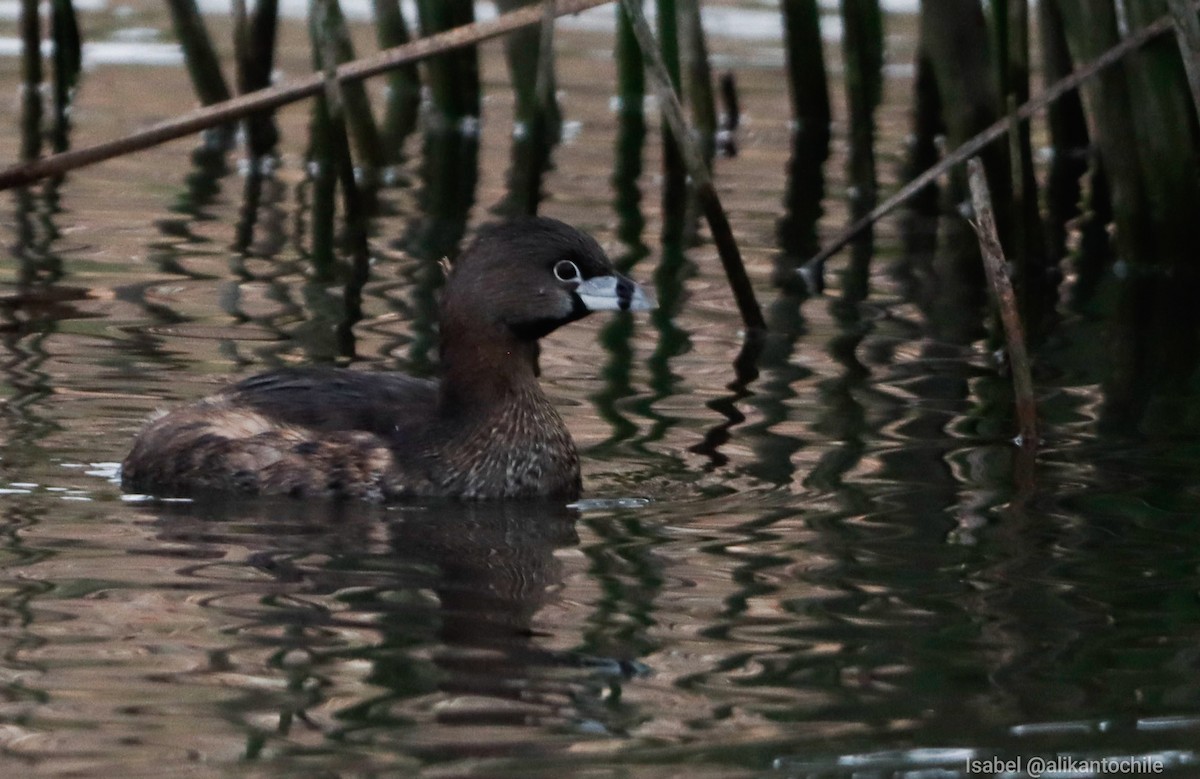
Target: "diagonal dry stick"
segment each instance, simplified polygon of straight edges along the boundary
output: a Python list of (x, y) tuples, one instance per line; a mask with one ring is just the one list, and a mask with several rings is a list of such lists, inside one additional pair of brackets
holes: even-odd
[(1026, 348), (1024, 330), (1020, 317), (1015, 292), (1008, 274), (1007, 264), (998, 237), (991, 199), (982, 162), (977, 156), (968, 160), (969, 180), (975, 220), (972, 224), (978, 236), (985, 271), (998, 307), (1008, 349), (1009, 364), (1014, 388), (1014, 394), (1019, 433), (1015, 443), (1023, 447), (1035, 447), (1037, 443), (1036, 407), (1029, 356)]
[[(846, 246), (867, 228), (908, 200), (950, 169), (960, 164), (1006, 133), (1014, 123), (1011, 116), (1006, 115), (950, 153), (939, 162), (926, 170), (866, 215), (851, 225), (797, 271), (805, 280), (821, 277), (825, 261)], [(1094, 60), (1061, 79), (1018, 108), (1015, 114), (1017, 120), (1026, 120), (1093, 76), (1172, 27), (1172, 18), (1164, 16), (1135, 32)]]
[(663, 61), (659, 44), (644, 15), (641, 0), (621, 0), (644, 58), (647, 71), (654, 83), (661, 113), (675, 141), (709, 225), (712, 238), (743, 321), (749, 331), (766, 331), (765, 320), (748, 276), (734, 235), (696, 138), (689, 130), (680, 102)]
[[(243, 118), (255, 112), (272, 109), (315, 95), (324, 89), (324, 78), (319, 72), (292, 83), (260, 90), (226, 101), (208, 106), (160, 123), (123, 138), (57, 154), (5, 169), (0, 171), (0, 190), (27, 184), (44, 177), (59, 175), (74, 169), (153, 146)], [(337, 71), (338, 81), (363, 79), (444, 52), (478, 43), (542, 21), (543, 9), (537, 4), (489, 21), (466, 25), (420, 39), (341, 66)], [(612, 0), (556, 0), (555, 16), (574, 14), (607, 3)]]

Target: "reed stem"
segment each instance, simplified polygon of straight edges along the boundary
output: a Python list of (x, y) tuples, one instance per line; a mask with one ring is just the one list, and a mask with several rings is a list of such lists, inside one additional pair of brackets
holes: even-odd
[[(432, 119), (448, 126), (459, 126), (463, 120), (479, 117), (481, 107), (481, 93), (477, 49), (465, 48), (431, 58), (426, 64), (426, 82), (429, 86), (436, 115)], [(425, 36), (473, 23), (474, 17), (472, 0), (416, 0), (422, 29)], [(536, 13), (541, 9), (527, 8)]]
[(36, 159), (41, 152), (43, 106), (41, 96), (41, 86), (43, 79), (43, 71), (41, 53), (41, 25), (37, 0), (22, 0), (19, 22), (22, 45), (22, 59), (21, 116), (22, 138), (19, 158), (27, 161)]
[[(1010, 117), (1004, 116), (945, 156), (939, 163), (933, 165), (863, 217), (855, 222), (806, 263), (806, 268), (821, 266), (831, 256), (845, 247), (863, 231), (934, 182), (941, 176), (1008, 132), (1011, 126)], [(1120, 61), (1128, 54), (1171, 29), (1171, 19), (1164, 17), (1133, 32), (1111, 48), (1050, 86), (1019, 108), (1016, 113), (1017, 118), (1025, 121), (1100, 72)], [(0, 174), (0, 185), (4, 175)]]
[[(244, 0), (237, 0), (234, 4), (234, 35), (238, 93), (244, 95), (269, 86), (273, 69), (278, 15), (278, 0), (258, 0), (252, 12), (246, 13)], [(247, 143), (250, 158), (256, 159), (269, 153), (278, 141), (278, 131), (271, 112), (265, 111), (247, 117), (245, 121)]]
[(658, 97), (663, 118), (677, 144), (706, 217), (725, 272), (744, 323), (750, 330), (765, 330), (765, 323), (728, 220), (700, 150), (689, 133), (680, 102), (652, 31), (647, 23), (639, 0), (622, 0), (641, 50)]
[(969, 183), (976, 220), (974, 224), (980, 245), (985, 271), (998, 308), (1005, 336), (1014, 390), (1015, 405), (1019, 431), (1016, 443), (1022, 447), (1034, 447), (1037, 443), (1036, 402), (1034, 394), (1029, 358), (1026, 348), (1024, 331), (1016, 297), (1008, 273), (1006, 260), (1000, 243), (983, 163), (977, 156), (968, 161)]
[(54, 127), (52, 135), (52, 145), (56, 152), (65, 150), (69, 144), (69, 107), (81, 72), (82, 62), (82, 49), (76, 14), (71, 0), (51, 0), (51, 20), (54, 45), (54, 99)]
[[(384, 115), (381, 131), (384, 141), (383, 156), (391, 163), (400, 162), (403, 144), (408, 135), (415, 129), (419, 116), (421, 87), (417, 65), (413, 63), (396, 68), (387, 75), (387, 88)], [(412, 37), (402, 12), (399, 0), (373, 0), (375, 14), (377, 39), (381, 49), (390, 49), (408, 44)]]
[(1168, 0), (1178, 42), (1183, 60), (1195, 110), (1200, 118), (1200, 21), (1191, 0)]
[(221, 71), (219, 60), (195, 0), (167, 0), (177, 38), (183, 51), (186, 65), (196, 93), (202, 104), (206, 106), (228, 101), (232, 95)]

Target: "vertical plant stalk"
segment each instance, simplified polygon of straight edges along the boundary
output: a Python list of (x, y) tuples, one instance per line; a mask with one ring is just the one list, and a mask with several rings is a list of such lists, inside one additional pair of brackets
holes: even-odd
[[(435, 56), (426, 62), (426, 82), (429, 86), (435, 115), (430, 118), (441, 126), (461, 128), (465, 119), (471, 121), (481, 115), (481, 90), (477, 48), (471, 47)], [(473, 0), (416, 0), (423, 36), (426, 37), (474, 22)]]
[(331, 281), (335, 275), (336, 257), (334, 249), (336, 206), (336, 187), (337, 181), (336, 164), (332, 150), (332, 132), (327, 99), (323, 94), (313, 99), (310, 126), (309, 150), (307, 159), (308, 179), (311, 184), (311, 242), (309, 257), (313, 267), (314, 278), (318, 281)]
[[(793, 264), (800, 257), (813, 254), (818, 248), (817, 223), (821, 215), (825, 184), (823, 167), (829, 155), (831, 113), (819, 13), (818, 0), (783, 0), (781, 4), (788, 85), (792, 114), (791, 156), (784, 199), (785, 215), (778, 224), (779, 243)], [(823, 270), (819, 268), (806, 280), (809, 293), (820, 293)], [(775, 280), (786, 287), (793, 286), (795, 276), (780, 267)]]
[(1014, 203), (1013, 250), (1016, 254), (1017, 282), (1022, 291), (1027, 320), (1034, 333), (1042, 331), (1045, 316), (1052, 310), (1056, 300), (1056, 275), (1048, 265), (1044, 226), (1039, 205), (1041, 200), (1034, 165), (1030, 122), (1017, 118), (1017, 109), (1030, 99), (1030, 37), (1029, 0), (1008, 0), (1006, 32), (1008, 36), (1004, 64), (1004, 97), (1012, 125), (1009, 142), (1012, 187)]
[(53, 149), (57, 152), (65, 151), (69, 144), (69, 110), (74, 91), (78, 83), (82, 63), (81, 44), (78, 24), (72, 0), (51, 0), (52, 33), (54, 42), (54, 125), (52, 136)]
[(204, 106), (229, 100), (231, 93), (222, 73), (217, 55), (195, 0), (167, 0), (177, 38), (183, 51), (186, 65), (198, 98)]
[[(377, 186), (379, 170), (386, 164), (382, 144), (365, 86), (361, 81), (340, 82), (340, 92), (345, 120), (361, 165), (363, 181), (370, 192)], [(320, 56), (336, 56), (335, 69), (340, 64), (354, 60), (355, 56), (345, 19), (337, 0), (310, 0), (310, 16), (320, 16), (320, 21), (315, 26), (315, 33), (320, 36), (317, 43)]]
[[(1048, 260), (1054, 264), (1065, 254), (1068, 234), (1067, 224), (1080, 213), (1081, 180), (1088, 168), (1091, 145), (1080, 94), (1076, 91), (1051, 104), (1047, 110), (1047, 123), (1053, 152), (1046, 181), (1045, 234)], [(1043, 80), (1054, 83), (1071, 73), (1072, 63), (1059, 10), (1054, 2), (1039, 2), (1037, 6)]]
[(619, 5), (615, 48), (617, 64), (617, 90), (619, 102), (619, 111), (642, 113), (645, 94), (645, 63), (628, 14), (623, 5)]
[[(869, 213), (851, 225), (806, 263), (806, 268), (822, 264), (831, 256), (842, 249), (871, 224), (889, 214), (948, 171), (1007, 133), (1010, 127), (1010, 120), (1006, 115), (974, 136), (901, 188)], [(1096, 58), (1052, 84), (1017, 110), (1017, 116), (1023, 120), (1030, 118), (1099, 73), (1119, 62), (1127, 55), (1167, 31), (1172, 23), (1165, 17), (1134, 32)]]
[(38, 0), (22, 0), (19, 24), (22, 43), (22, 59), (21, 116), (22, 138), (20, 153), (22, 161), (35, 160), (40, 155), (42, 140), (41, 130), (43, 111), (41, 96), (41, 85), (43, 78), (43, 71), (41, 55), (41, 29)]
[[(875, 152), (875, 112), (881, 100), (882, 92), (883, 40), (882, 16), (878, 0), (841, 0), (841, 14), (844, 28), (843, 45), (845, 68), (845, 84), (850, 117), (850, 150), (847, 173), (850, 185), (848, 195), (852, 221), (869, 212), (877, 205), (878, 194)], [(873, 230), (863, 232), (852, 248), (852, 259), (843, 278), (844, 294), (851, 300), (865, 297), (868, 286), (869, 266), (874, 250)]]
[(344, 289), (344, 317), (338, 327), (339, 350), (344, 357), (355, 357), (353, 325), (362, 319), (362, 291), (369, 277), (368, 227), (366, 213), (356, 180), (348, 130), (351, 124), (345, 87), (337, 78), (337, 68), (342, 55), (340, 33), (344, 31), (344, 22), (336, 6), (336, 0), (317, 0), (311, 22), (314, 35), (314, 52), (325, 79), (324, 103), (327, 109), (328, 140), (337, 180), (341, 187), (346, 225), (345, 237), (351, 256), (351, 272)]
[(1037, 442), (1036, 406), (1029, 359), (1026, 348), (1024, 331), (1015, 294), (1008, 275), (1007, 266), (998, 236), (991, 199), (983, 164), (977, 156), (968, 161), (969, 183), (975, 217), (974, 226), (979, 239), (985, 271), (998, 307), (1006, 341), (1014, 390), (1016, 413), (1019, 430), (1017, 444), (1022, 447), (1034, 447)]
[(514, 132), (512, 136), (510, 169), (507, 174), (508, 193), (493, 211), (507, 216), (536, 214), (542, 197), (542, 184), (545, 173), (552, 167), (552, 152), (561, 136), (561, 118), (555, 96), (553, 29), (555, 17), (553, 0), (510, 0), (500, 3), (501, 10), (540, 2), (543, 10), (540, 25), (516, 33), (506, 40), (506, 51), (515, 99)]
[(827, 147), (830, 135), (829, 129), (831, 114), (817, 0), (782, 0), (781, 10), (783, 16), (785, 53), (787, 65), (789, 90), (796, 131), (807, 134), (813, 141)]
[(543, 14), (539, 30), (539, 41), (535, 92), (538, 105), (539, 114), (547, 124), (547, 128), (552, 131), (550, 135), (556, 142), (560, 139), (562, 118), (556, 95), (557, 87), (557, 79), (555, 73), (554, 33), (556, 17), (554, 0), (543, 0)]
[(1200, 118), (1200, 21), (1191, 0), (1168, 0), (1178, 42), (1183, 60), (1195, 110)]
[[(233, 4), (235, 57), (237, 66), (237, 83), (239, 96), (269, 87), (273, 68), (278, 17), (278, 0), (258, 0), (252, 13), (247, 13), (244, 0), (236, 0)], [(268, 154), (278, 141), (278, 132), (271, 112), (260, 112), (245, 119), (246, 134), (250, 157), (255, 159)]]
[(646, 253), (641, 237), (646, 222), (641, 210), (641, 191), (637, 183), (643, 170), (642, 157), (645, 144), (646, 128), (644, 110), (645, 88), (645, 65), (628, 16), (624, 8), (618, 5), (616, 39), (614, 46), (617, 71), (617, 114), (618, 124), (612, 180), (614, 195), (614, 209), (618, 218), (617, 236), (630, 250), (628, 257), (630, 265)]
[(505, 39), (505, 54), (515, 98), (514, 118), (520, 133), (532, 139), (551, 130), (551, 141), (557, 141), (561, 127), (561, 115), (555, 98), (556, 84), (553, 55), (553, 2), (546, 3), (541, 0), (498, 0), (497, 7), (502, 13), (509, 13), (528, 6), (543, 5), (542, 23), (537, 27), (531, 27), (513, 33)]
[[(384, 143), (383, 156), (391, 164), (401, 161), (403, 143), (416, 126), (420, 110), (421, 88), (417, 65), (412, 63), (395, 69), (387, 75), (387, 89), (383, 120), (380, 133)], [(382, 50), (404, 45), (410, 42), (411, 34), (402, 12), (399, 0), (373, 0), (376, 24), (377, 41)]]
[[(683, 241), (689, 221), (694, 224), (694, 220), (688, 220), (689, 193), (687, 185), (687, 166), (682, 158), (679, 146), (682, 142), (665, 124), (661, 126), (663, 182), (661, 193), (662, 239), (663, 243), (675, 243)], [(656, 0), (656, 7), (658, 31), (657, 51), (672, 88), (672, 95), (682, 95), (682, 80), (679, 49), (678, 16), (676, 0)], [(639, 2), (639, 10), (644, 7)]]
[(877, 199), (877, 190), (874, 151), (874, 112), (880, 101), (882, 92), (882, 23), (878, 0), (842, 0), (841, 6), (844, 29), (843, 43), (846, 74), (845, 79), (850, 116), (851, 153), (849, 163), (849, 176), (852, 188), (851, 207), (853, 218), (857, 218), (873, 209)]
[(716, 150), (717, 116), (709, 57), (701, 16), (699, 0), (677, 0), (681, 19), (684, 90), (691, 112), (693, 125), (698, 136), (704, 158), (710, 167)]
[(663, 117), (677, 143), (709, 224), (712, 236), (744, 324), (751, 330), (765, 330), (765, 323), (728, 220), (698, 146), (690, 136), (682, 108), (663, 60), (653, 33), (646, 20), (639, 0), (621, 0), (630, 21), (657, 93)]

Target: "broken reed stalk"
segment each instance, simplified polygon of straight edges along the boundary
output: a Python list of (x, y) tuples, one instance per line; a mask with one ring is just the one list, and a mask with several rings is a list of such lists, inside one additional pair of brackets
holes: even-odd
[[(44, 177), (58, 175), (81, 167), (154, 146), (210, 128), (226, 124), (256, 112), (272, 109), (313, 96), (324, 88), (324, 77), (317, 72), (291, 84), (276, 86), (198, 109), (171, 120), (165, 121), (123, 138), (46, 157), (0, 170), (0, 190), (27, 184)], [(478, 43), (542, 21), (542, 10), (538, 5), (487, 21), (474, 23), (422, 38), (405, 45), (340, 66), (336, 71), (339, 82), (361, 80), (431, 56)], [(612, 0), (558, 0), (555, 16), (573, 14), (608, 3)]]
[(975, 218), (974, 226), (979, 240), (986, 274), (998, 306), (1006, 340), (1014, 391), (1016, 412), (1019, 430), (1017, 444), (1022, 447), (1035, 446), (1037, 442), (1036, 407), (1028, 353), (1026, 349), (1024, 331), (1014, 290), (1008, 274), (1007, 265), (999, 240), (990, 195), (982, 162), (977, 156), (968, 161), (969, 181)]
[(1192, 94), (1194, 108), (1200, 117), (1200, 21), (1190, 0), (1168, 0), (1169, 5), (1188, 81)]
[(687, 171), (707, 219), (712, 236), (744, 324), (751, 330), (765, 330), (766, 326), (726, 214), (713, 184), (712, 178), (696, 140), (689, 132), (679, 99), (674, 89), (657, 42), (644, 14), (640, 0), (621, 0), (657, 94), (661, 114), (675, 139)]
[[(851, 225), (796, 272), (805, 278), (820, 276), (825, 261), (849, 244), (863, 231), (907, 201), (941, 176), (1008, 132), (1012, 124), (1012, 117), (1006, 115), (944, 157), (941, 161), (927, 169), (866, 215)], [(1139, 48), (1171, 28), (1173, 22), (1169, 16), (1164, 16), (1133, 33), (1091, 62), (1076, 69), (1069, 75), (1056, 82), (1016, 110), (1016, 119), (1027, 120), (1099, 72), (1120, 61), (1125, 55)], [(4, 182), (0, 173), (0, 185)], [(1193, 0), (1187, 2), (1194, 6)]]

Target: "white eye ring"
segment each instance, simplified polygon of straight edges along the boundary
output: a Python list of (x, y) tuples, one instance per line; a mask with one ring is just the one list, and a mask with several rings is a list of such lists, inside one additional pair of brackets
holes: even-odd
[(582, 281), (581, 273), (577, 265), (573, 262), (569, 260), (561, 260), (555, 264), (553, 271), (555, 278), (561, 282), (578, 282)]

